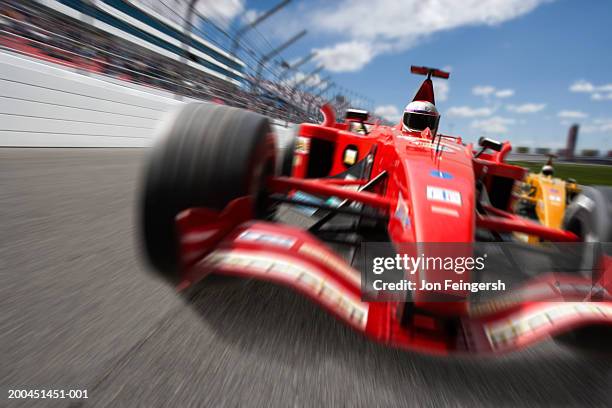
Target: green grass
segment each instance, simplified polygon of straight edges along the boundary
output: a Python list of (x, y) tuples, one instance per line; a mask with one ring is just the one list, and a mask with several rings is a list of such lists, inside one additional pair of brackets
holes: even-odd
[[(563, 179), (574, 178), (579, 184), (586, 185), (612, 185), (612, 166), (604, 165), (578, 164), (554, 163), (555, 172), (555, 176)], [(538, 173), (544, 163), (526, 162), (520, 161), (522, 162), (512, 162), (512, 163), (520, 166), (529, 168), (530, 171)]]

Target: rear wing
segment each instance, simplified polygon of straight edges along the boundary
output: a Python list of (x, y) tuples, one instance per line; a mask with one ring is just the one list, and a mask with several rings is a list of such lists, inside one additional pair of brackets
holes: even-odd
[(416, 66), (412, 65), (411, 68), (411, 73), (419, 75), (427, 75), (428, 79), (432, 77), (447, 79), (449, 78), (450, 74), (449, 72), (445, 71), (435, 68), (423, 66)]
[(427, 78), (423, 82), (413, 99), (413, 101), (428, 101), (435, 105), (435, 99), (433, 85), (431, 78), (432, 76), (438, 78), (449, 79), (450, 73), (439, 69), (423, 66), (411, 66), (411, 73), (421, 75), (427, 75)]

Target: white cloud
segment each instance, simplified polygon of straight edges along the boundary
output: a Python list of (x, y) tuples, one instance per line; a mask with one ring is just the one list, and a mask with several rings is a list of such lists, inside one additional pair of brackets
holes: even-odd
[(569, 90), (572, 92), (585, 93), (589, 93), (594, 92), (595, 88), (593, 84), (585, 80), (578, 80), (570, 86)]
[[(319, 27), (329, 31), (348, 33), (355, 38), (376, 39), (380, 38), (402, 40), (416, 36), (421, 36), (466, 25), (495, 25), (530, 12), (545, 1), (541, 0), (466, 0), (459, 2), (455, 0), (422, 1), (414, 0), (403, 1), (389, 0), (344, 0), (339, 2), (329, 2), (335, 6), (320, 9), (313, 13), (313, 19)], [(368, 21), (369, 24), (355, 24), (356, 21)], [(410, 24), (407, 24), (407, 16), (410, 16)]]
[(316, 55), (315, 59), (320, 63), (324, 65), (327, 70), (333, 72), (350, 72), (359, 70), (368, 63), (379, 53), (367, 42), (352, 41), (350, 42), (338, 43), (331, 47), (315, 49)]
[(589, 115), (583, 112), (579, 111), (562, 110), (557, 113), (558, 118), (569, 119), (576, 119), (585, 118)]
[(223, 26), (228, 26), (232, 19), (236, 17), (244, 11), (244, 0), (226, 0), (222, 1), (214, 0), (200, 0), (196, 2), (196, 10), (202, 15), (208, 18)]
[(570, 92), (582, 93), (586, 93), (591, 95), (591, 99), (599, 101), (606, 100), (612, 100), (612, 83), (605, 84), (601, 85), (595, 85), (588, 81), (582, 79), (573, 83), (569, 88)]
[(512, 89), (503, 89), (495, 92), (495, 96), (498, 98), (506, 98), (511, 96), (514, 95), (515, 91)]
[(262, 12), (253, 9), (249, 9), (244, 12), (241, 19), (243, 24), (249, 24), (256, 20), (262, 13)]
[(466, 106), (459, 106), (457, 107), (452, 107), (448, 109), (447, 114), (450, 117), (474, 118), (479, 117), (485, 117), (489, 116), (493, 113), (493, 109), (487, 107), (475, 108), (470, 107)]
[(288, 86), (291, 86), (305, 79), (306, 80), (300, 84), (301, 86), (307, 88), (317, 86), (321, 84), (322, 77), (318, 74), (313, 75), (307, 79), (306, 78), (308, 74), (303, 73), (298, 71), (295, 75), (291, 76), (286, 82)]
[[(212, 20), (217, 24), (226, 27), (238, 16), (243, 12), (245, 0), (227, 0), (223, 1), (215, 0), (200, 0), (195, 3), (196, 12), (206, 18)], [(191, 0), (138, 0), (138, 3), (148, 7), (182, 26), (184, 23), (183, 19), (187, 14)]]
[(599, 118), (594, 120), (589, 124), (581, 127), (579, 131), (586, 133), (607, 133), (612, 134), (612, 118)]
[(514, 95), (515, 91), (512, 89), (496, 89), (495, 87), (488, 85), (478, 85), (472, 88), (472, 93), (477, 96), (481, 96), (487, 98), (493, 95), (498, 98), (506, 98)]
[(470, 126), (475, 129), (479, 130), (485, 133), (505, 133), (509, 131), (508, 126), (517, 122), (514, 119), (501, 117), (499, 116), (495, 116), (490, 118), (479, 120), (473, 120)]
[[(342, 36), (341, 44), (357, 42), (369, 44), (368, 58), (358, 57), (360, 63), (345, 63), (329, 66), (340, 72), (344, 66), (349, 70), (358, 70), (380, 52), (401, 51), (420, 43), (426, 37), (434, 33), (464, 26), (487, 25), (496, 25), (528, 13), (549, 0), (443, 0), (431, 1), (409, 0), (400, 1), (394, 0), (342, 0), (327, 3), (310, 14), (311, 21), (309, 25), (314, 31), (320, 31)], [(325, 48), (322, 50), (336, 49), (338, 45)], [(338, 62), (334, 58), (331, 62)]]
[(487, 86), (479, 85), (472, 88), (472, 93), (477, 96), (488, 96), (494, 93), (495, 92), (495, 88), (491, 86)]
[(434, 90), (436, 102), (443, 102), (447, 100), (450, 89), (449, 84), (446, 80), (433, 78), (432, 81), (434, 85)]
[(375, 108), (374, 114), (383, 118), (391, 122), (398, 122), (400, 117), (400, 111), (396, 106), (392, 105), (383, 105)]
[(591, 97), (594, 100), (600, 101), (603, 100), (612, 100), (612, 92), (610, 93), (605, 94), (597, 92), (592, 94)]
[(515, 113), (534, 113), (538, 112), (542, 110), (547, 106), (543, 103), (539, 104), (535, 103), (524, 103), (526, 104), (516, 105), (509, 105), (505, 108), (508, 110)]

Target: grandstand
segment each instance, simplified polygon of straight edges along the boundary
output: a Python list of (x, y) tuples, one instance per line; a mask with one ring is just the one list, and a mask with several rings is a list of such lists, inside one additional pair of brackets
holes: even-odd
[[(273, 70), (269, 70), (263, 79), (255, 77), (253, 60), (257, 60), (257, 50), (247, 49), (243, 54), (252, 60), (246, 62), (228, 51), (221, 42), (206, 37), (204, 32), (187, 18), (185, 8), (189, 0), (173, 0), (172, 7), (162, 1), (142, 0), (137, 1), (123, 0), (0, 0), (0, 47), (18, 53), (87, 72), (164, 90), (182, 97), (211, 101), (253, 110), (277, 119), (294, 122), (317, 120), (319, 106), (327, 101), (335, 105), (339, 113), (350, 105), (345, 95), (317, 95), (305, 91)], [(232, 35), (217, 27), (229, 39)], [(207, 21), (208, 26), (214, 26), (213, 22)]]

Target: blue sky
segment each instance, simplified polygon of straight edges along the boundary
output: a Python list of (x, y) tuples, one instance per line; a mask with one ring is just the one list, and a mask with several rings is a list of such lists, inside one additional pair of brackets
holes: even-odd
[[(308, 72), (321, 62), (327, 67), (322, 76), (331, 74), (336, 83), (370, 97), (381, 114), (394, 119), (411, 99), (422, 78), (408, 74), (410, 64), (451, 68), (451, 78), (446, 84), (438, 84), (438, 107), (442, 113), (441, 130), (473, 141), (482, 135), (511, 140), (516, 145), (560, 147), (564, 144), (568, 126), (575, 122), (581, 124), (578, 148), (612, 149), (612, 0), (439, 0), (435, 1), (389, 0), (294, 0), (287, 8), (258, 28), (272, 42), (281, 42), (303, 28), (309, 29), (308, 35), (285, 52), (282, 57), (291, 60), (318, 49), (318, 60), (303, 69)], [(235, 6), (235, 21), (247, 19), (277, 3), (277, 0), (227, 0)]]

